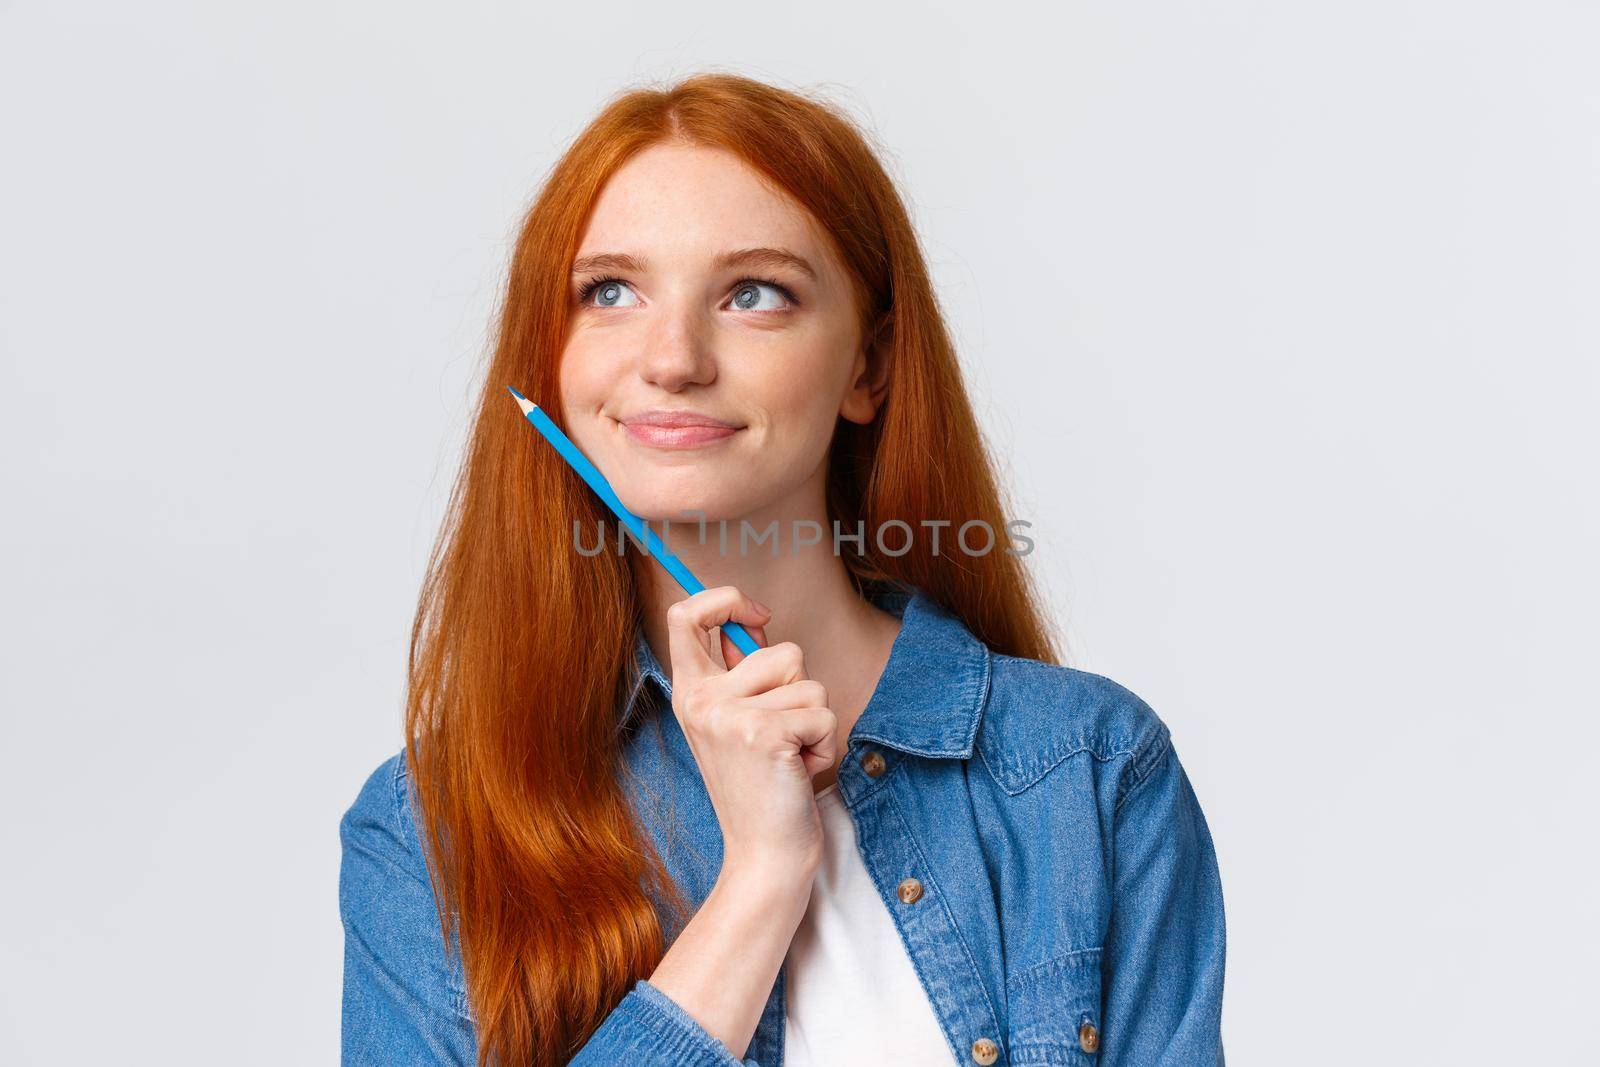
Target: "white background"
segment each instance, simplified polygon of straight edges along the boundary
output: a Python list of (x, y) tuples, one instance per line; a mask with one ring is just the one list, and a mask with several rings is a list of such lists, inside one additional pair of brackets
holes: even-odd
[(1069, 638), (1073, 663), (1126, 683), (1166, 719), (1214, 830), (1230, 934), (1223, 1034), (1233, 1064), (1593, 1063), (1596, 844), (1597, 356), (1600, 352), (1600, 18), (1591, 4), (1350, 1), (1337, 3), (851, 4), (0, 4), (0, 406), (4, 773), (0, 775), (0, 1060), (8, 1064), (335, 1062), (341, 976), (337, 821), (369, 770), (399, 748), (404, 656), (413, 609), (484, 361), (494, 299), (520, 213), (563, 146), (617, 89), (714, 65), (839, 98), (882, 140), (919, 226), (984, 419), (1038, 543), (1032, 558)]

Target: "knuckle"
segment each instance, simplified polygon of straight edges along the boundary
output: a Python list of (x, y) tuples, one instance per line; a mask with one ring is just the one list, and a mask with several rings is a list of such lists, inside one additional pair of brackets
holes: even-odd
[(734, 669), (736, 670), (748, 663), (759, 665), (764, 664), (772, 658), (775, 646), (759, 646), (756, 651), (744, 657)]
[(673, 706), (674, 710), (686, 729), (694, 724), (697, 720), (699, 713), (686, 691), (682, 692), (675, 691), (673, 695)]
[(693, 713), (698, 714), (705, 714), (715, 702), (714, 694), (711, 690), (710, 679), (699, 679), (684, 686), (685, 707)]
[(684, 717), (686, 732), (693, 732), (696, 736), (714, 738), (718, 736), (719, 722), (717, 710), (715, 704), (700, 704), (689, 709)]
[(717, 700), (709, 703), (702, 716), (705, 729), (711, 735), (719, 739), (725, 739), (735, 735), (740, 725), (740, 718), (737, 714), (737, 710), (730, 701)]

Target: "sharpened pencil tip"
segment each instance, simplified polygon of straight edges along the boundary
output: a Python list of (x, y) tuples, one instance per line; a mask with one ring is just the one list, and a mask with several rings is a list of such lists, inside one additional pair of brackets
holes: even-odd
[(536, 406), (513, 387), (507, 386), (508, 390), (514, 397), (517, 401), (525, 417)]

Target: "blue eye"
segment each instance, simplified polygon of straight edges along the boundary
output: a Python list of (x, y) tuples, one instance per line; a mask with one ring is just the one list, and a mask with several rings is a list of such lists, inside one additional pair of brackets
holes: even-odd
[[(750, 310), (765, 311), (780, 310), (795, 302), (791, 293), (784, 287), (775, 282), (752, 278), (741, 281), (734, 292), (733, 303), (736, 310)], [(761, 299), (760, 292), (763, 288), (775, 291), (786, 303), (776, 307), (766, 307), (758, 306)]]
[[(597, 294), (603, 302), (594, 306), (610, 307), (633, 306), (620, 302), (624, 293), (629, 292), (626, 283), (615, 277), (603, 277), (589, 280), (581, 287), (578, 299), (579, 304), (587, 303), (591, 295)], [(637, 303), (636, 296), (633, 303)]]

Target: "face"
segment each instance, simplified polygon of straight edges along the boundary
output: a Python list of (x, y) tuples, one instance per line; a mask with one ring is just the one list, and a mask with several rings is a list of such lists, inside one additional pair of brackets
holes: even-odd
[(684, 509), (703, 510), (707, 520), (823, 518), (827, 454), (838, 417), (868, 423), (881, 399), (870, 392), (850, 282), (830, 243), (804, 208), (733, 155), (719, 149), (658, 144), (637, 154), (608, 180), (580, 242), (569, 294), (574, 309), (560, 367), (561, 402), (568, 434), (606, 477), (626, 507), (646, 519), (693, 523)]

